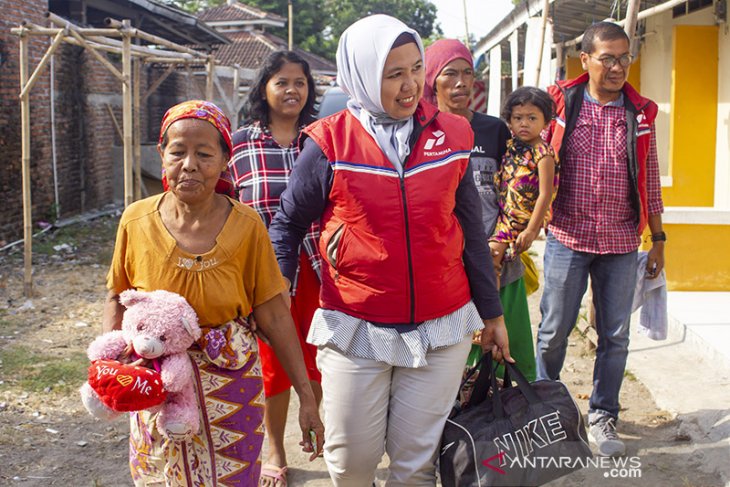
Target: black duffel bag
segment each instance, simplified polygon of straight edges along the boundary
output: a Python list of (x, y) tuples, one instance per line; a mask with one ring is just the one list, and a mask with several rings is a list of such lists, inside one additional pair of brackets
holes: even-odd
[[(504, 382), (500, 388), (492, 364), (491, 353), (487, 353), (463, 381), (480, 368), (469, 403), (462, 407), (457, 403), (445, 425), (440, 448), (439, 468), (442, 485), (446, 487), (508, 486), (525, 487), (541, 485), (586, 466), (586, 460), (592, 457), (582, 415), (566, 386), (560, 381), (541, 380), (530, 383), (514, 365), (506, 363)], [(511, 377), (518, 384), (512, 388)]]

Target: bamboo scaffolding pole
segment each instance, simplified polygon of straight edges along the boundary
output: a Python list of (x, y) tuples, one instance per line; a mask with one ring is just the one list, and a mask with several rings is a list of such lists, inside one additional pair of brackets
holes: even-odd
[(131, 84), (132, 80), (131, 71), (132, 66), (131, 45), (132, 36), (129, 28), (130, 22), (126, 18), (123, 22), (124, 29), (122, 58), (123, 70), (123, 130), (124, 136), (123, 140), (124, 176), (124, 203), (125, 207), (129, 206), (134, 200), (133, 187), (133, 168), (132, 139), (132, 90)]
[(543, 4), (541, 22), (540, 41), (538, 45), (538, 53), (536, 71), (536, 75), (535, 82), (539, 87), (540, 81), (541, 67), (542, 63), (546, 30), (547, 26), (549, 6), (549, 0), (544, 0)]
[(33, 36), (43, 36), (54, 35), (67, 29), (75, 31), (84, 36), (110, 36), (121, 37), (121, 33), (116, 29), (104, 29), (82, 28), (77, 27), (73, 29), (74, 25), (69, 23), (63, 26), (55, 27), (44, 27), (31, 23), (27, 23), (22, 25), (28, 29), (27, 34)]
[[(30, 101), (27, 91), (20, 101), (21, 109), (21, 141), (22, 155), (21, 159), (22, 169), (23, 219), (24, 227), (24, 294), (25, 298), (31, 298), (33, 293), (32, 288), (32, 215), (30, 169)], [(19, 45), (20, 69), (20, 83), (21, 89), (27, 85), (29, 68), (28, 63), (28, 38), (25, 32), (21, 32)]]
[[(121, 52), (121, 42), (119, 45), (120, 47), (113, 47), (109, 45), (95, 43), (87, 40), (88, 44), (98, 50), (111, 53), (120, 54)], [(84, 47), (82, 43), (79, 42), (69, 34), (69, 36), (64, 37), (63, 41), (67, 43), (81, 47)], [(19, 34), (19, 29), (14, 28), (10, 31), (15, 34)], [(146, 55), (141, 53), (139, 54), (135, 53), (135, 55), (143, 56)], [(156, 52), (155, 54), (160, 54)], [(43, 34), (44, 36), (47, 34)]]
[[(153, 49), (143, 46), (132, 44), (132, 55), (147, 60), (154, 58), (161, 59), (157, 62), (172, 62), (172, 60), (187, 59), (200, 59), (202, 64), (205, 58), (197, 58), (191, 55), (174, 51), (158, 49)], [(109, 51), (121, 53), (123, 47), (123, 42), (118, 40), (101, 37), (91, 37), (90, 40), (99, 45), (116, 49), (116, 51)]]
[(57, 33), (51, 44), (27, 82), (22, 88), (20, 95), (21, 99), (28, 95), (30, 91), (35, 84), (41, 72), (46, 66), (50, 60), (51, 57), (57, 49), (63, 40), (64, 35), (64, 31)]
[(234, 127), (238, 127), (239, 123), (239, 112), (240, 110), (239, 105), (241, 100), (241, 96), (239, 92), (240, 78), (240, 67), (237, 63), (234, 67), (233, 82), (233, 91), (232, 95), (233, 103), (234, 107), (232, 111), (232, 122)]
[(196, 66), (201, 66), (201, 67), (205, 65), (205, 61), (201, 59), (191, 57), (185, 54), (180, 54), (176, 56), (163, 57), (155, 56), (144, 57), (145, 63), (170, 64), (170, 63), (174, 64), (191, 63)]
[(638, 14), (640, 6), (640, 0), (628, 0), (624, 29), (630, 41), (630, 49), (629, 51), (633, 56), (636, 52), (636, 44), (635, 33)]
[[(191, 51), (195, 54), (187, 54), (180, 51), (181, 45), (171, 51), (156, 49), (152, 49), (142, 46), (132, 45), (132, 51), (134, 55), (145, 56), (155, 56), (165, 58), (169, 56), (173, 58), (185, 57), (196, 58), (204, 61), (207, 56), (203, 53), (196, 51)], [(91, 36), (86, 42), (102, 44), (107, 47), (111, 46), (117, 48), (114, 50), (109, 50), (95, 45), (96, 48), (110, 52), (121, 54), (124, 45), (121, 41), (98, 36)], [(50, 12), (46, 12), (46, 17), (53, 23), (61, 28), (67, 28), (71, 31), (79, 32), (83, 29), (56, 15)], [(117, 27), (109, 29), (85, 29), (88, 31), (96, 30), (102, 32), (112, 31), (115, 36), (122, 37), (122, 32)], [(70, 40), (66, 39), (67, 43)]]
[(174, 71), (177, 66), (177, 63), (171, 63), (167, 70), (151, 85), (143, 96), (142, 99), (143, 102), (146, 102), (151, 94), (155, 92), (159, 87), (169, 76)]
[[(164, 60), (160, 62), (170, 62), (171, 59), (201, 59), (201, 64), (205, 58), (196, 57), (189, 54), (160, 49), (154, 49), (143, 46), (132, 44), (132, 52), (133, 56), (141, 57), (146, 59), (153, 58), (158, 58)], [(123, 42), (118, 40), (102, 37), (92, 37), (88, 40), (109, 47), (115, 47), (120, 54), (123, 47)]]
[[(214, 76), (213, 78), (215, 87), (218, 91), (221, 98), (230, 112), (233, 112), (234, 107), (233, 93), (230, 99), (226, 94), (224, 89), (222, 86), (218, 77)], [(212, 101), (212, 97), (210, 100)]]
[(81, 35), (77, 33), (73, 30), (69, 30), (69, 32), (73, 38), (75, 38), (80, 44), (83, 47), (89, 52), (110, 71), (113, 75), (117, 77), (120, 81), (125, 82), (125, 79), (123, 73), (120, 73), (118, 69), (109, 61), (103, 56), (84, 39)]
[(135, 200), (140, 200), (142, 196), (141, 154), (141, 147), (140, 94), (140, 86), (142, 61), (138, 59), (133, 64), (134, 79), (132, 84), (133, 92), (133, 142), (134, 164), (134, 196)]
[(132, 36), (146, 41), (152, 44), (164, 46), (179, 52), (190, 54), (197, 57), (205, 57), (205, 54), (195, 50), (185, 47), (163, 38), (145, 32), (135, 28), (131, 28), (131, 24), (124, 28), (123, 21), (121, 23), (117, 20), (110, 18), (106, 18), (105, 23), (110, 26), (129, 30)]
[(556, 69), (557, 73), (561, 73), (565, 62), (565, 56), (564, 52), (565, 50), (562, 44), (555, 45), (556, 53)]
[(288, 0), (288, 50), (293, 50), (293, 4), (292, 0)]
[[(678, 5), (685, 3), (688, 0), (668, 0), (665, 2), (638, 12), (636, 16), (636, 20), (642, 20), (649, 17), (671, 9)], [(569, 47), (577, 45), (583, 40), (583, 34), (582, 34), (574, 39), (562, 43), (565, 47)], [(625, 25), (626, 19), (619, 21), (615, 23), (621, 26)]]
[(192, 70), (190, 64), (186, 62), (185, 64), (185, 68), (187, 76), (186, 93), (186, 98), (191, 100), (192, 96), (192, 84), (194, 80), (193, 77)]
[[(32, 298), (32, 210), (30, 164), (30, 91), (61, 42), (79, 46), (87, 50), (123, 83), (123, 126), (121, 130), (110, 104), (106, 105), (116, 129), (122, 139), (124, 147), (124, 178), (125, 206), (130, 205), (135, 195), (138, 199), (143, 188), (141, 184), (141, 138), (139, 120), (134, 124), (134, 117), (139, 117), (140, 109), (139, 97), (141, 64), (145, 62), (171, 63), (170, 73), (177, 64), (184, 63), (189, 81), (187, 88), (189, 92), (194, 79), (190, 64), (206, 65), (206, 94), (212, 98), (215, 72), (215, 61), (214, 57), (132, 28), (129, 19), (122, 22), (114, 21), (114, 26), (109, 29), (81, 28), (48, 11), (45, 16), (59, 28), (47, 28), (23, 21), (20, 27), (10, 29), (12, 33), (19, 36), (20, 91), (21, 119), (21, 148), (24, 236), (24, 295)], [(29, 76), (28, 50), (30, 36), (54, 36), (53, 41), (31, 76)], [(122, 54), (122, 73), (99, 52)], [(137, 38), (173, 50), (155, 49), (133, 45), (132, 38)], [(136, 158), (137, 189), (135, 193), (132, 169)], [(133, 73), (132, 63), (135, 56), (139, 65)], [(121, 42), (107, 36), (122, 37)]]
[(108, 110), (120, 140), (123, 140), (123, 132), (116, 117), (110, 104), (106, 102), (106, 106)]
[(215, 66), (215, 61), (213, 56), (209, 56), (207, 64), (206, 77), (206, 81), (205, 98), (209, 101), (213, 102), (214, 91), (213, 86), (214, 88)]

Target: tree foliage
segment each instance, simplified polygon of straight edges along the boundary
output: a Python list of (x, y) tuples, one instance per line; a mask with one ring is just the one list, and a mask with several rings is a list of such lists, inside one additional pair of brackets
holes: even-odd
[[(384, 13), (398, 18), (417, 31), (424, 39), (443, 34), (436, 20), (437, 8), (428, 0), (293, 0), (294, 27), (293, 32), (295, 46), (334, 60), (338, 40), (343, 31), (356, 20), (371, 14)], [(284, 18), (288, 18), (288, 0), (243, 0), (244, 3), (268, 12), (274, 13)], [(167, 2), (194, 13), (202, 9), (224, 4), (226, 0), (167, 0)], [(288, 36), (287, 28), (271, 30), (286, 40)]]
[(419, 32), (423, 38), (427, 38), (434, 34), (442, 34), (441, 30), (436, 21), (437, 7), (428, 0), (325, 0), (325, 5), (329, 14), (329, 25), (332, 38), (336, 41), (345, 29), (355, 21), (363, 17), (374, 14), (387, 14), (402, 20), (405, 24)]
[(163, 0), (164, 3), (180, 8), (190, 13), (194, 14), (204, 9), (221, 5), (227, 2), (225, 0)]

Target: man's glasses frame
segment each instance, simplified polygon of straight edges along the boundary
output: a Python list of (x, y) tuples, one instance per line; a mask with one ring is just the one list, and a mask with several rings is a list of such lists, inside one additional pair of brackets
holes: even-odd
[(608, 69), (612, 68), (618, 63), (621, 67), (626, 68), (631, 65), (634, 57), (629, 54), (625, 54), (619, 57), (609, 56), (604, 56), (599, 58), (589, 55), (589, 57), (598, 61), (602, 64), (604, 68)]

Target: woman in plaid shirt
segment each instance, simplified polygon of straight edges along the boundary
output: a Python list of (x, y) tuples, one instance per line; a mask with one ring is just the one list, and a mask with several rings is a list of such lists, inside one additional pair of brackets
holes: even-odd
[[(248, 118), (245, 125), (233, 134), (234, 153), (229, 165), (241, 201), (255, 209), (268, 227), (279, 206), (279, 198), (287, 185), (294, 162), (299, 152), (297, 141), (301, 129), (314, 119), (314, 83), (308, 63), (292, 51), (281, 51), (270, 54), (260, 69), (248, 97)], [(269, 438), (268, 458), (262, 467), (261, 485), (268, 486), (286, 485), (287, 460), (283, 442), (290, 394), (291, 382), (270, 346), (259, 339), (266, 404), (264, 422)], [(320, 226), (315, 222), (303, 242), (298, 273), (291, 288), (291, 313), (296, 325), (308, 375), (318, 403), (321, 399), (321, 376), (316, 366), (316, 347), (305, 343), (313, 315), (319, 304), (319, 253), (317, 247)]]

